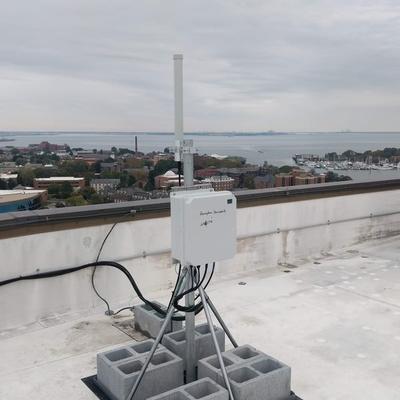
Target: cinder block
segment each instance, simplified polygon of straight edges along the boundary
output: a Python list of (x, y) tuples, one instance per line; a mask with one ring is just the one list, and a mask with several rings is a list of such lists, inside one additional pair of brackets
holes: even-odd
[(110, 371), (112, 366), (121, 362), (132, 360), (134, 357), (135, 353), (129, 350), (127, 346), (97, 354), (97, 379), (103, 386), (108, 387), (110, 384), (110, 380), (112, 375)]
[[(221, 385), (225, 386), (224, 381), (219, 373), (220, 371), (220, 366), (219, 361), (217, 355), (209, 356), (198, 361), (198, 378), (201, 379), (205, 377), (209, 377), (210, 378)], [(224, 352), (222, 356), (224, 364), (227, 371), (232, 370), (237, 364), (233, 361), (225, 354)]]
[(229, 400), (229, 395), (227, 390), (222, 387), (208, 378), (205, 378), (191, 383), (161, 394), (150, 398), (149, 400), (192, 400), (196, 399), (211, 400)]
[[(157, 352), (153, 357), (135, 395), (135, 400), (142, 400), (175, 388), (183, 384), (183, 360), (168, 350), (164, 349)], [(131, 390), (139, 375), (146, 358), (146, 356), (134, 359), (111, 366), (107, 390), (116, 400), (125, 400)]]
[[(197, 351), (197, 358), (198, 360), (216, 353), (215, 348), (209, 328), (208, 324), (204, 323), (195, 327), (195, 331), (198, 339), (197, 338), (198, 344), (196, 349)], [(214, 326), (216, 336), (221, 352), (225, 352), (225, 332), (221, 328)]]
[[(195, 327), (195, 337), (196, 355), (196, 359), (199, 360), (205, 357), (215, 354), (215, 348), (209, 328), (207, 324), (202, 324)], [(182, 330), (164, 335), (162, 342), (164, 346), (179, 356), (184, 359), (186, 351), (186, 344), (185, 331), (183, 328)], [(225, 333), (221, 328), (213, 326), (214, 328), (219, 346), (222, 352), (225, 350)]]
[[(155, 339), (159, 332), (164, 321), (164, 316), (156, 311), (147, 304), (141, 304), (134, 307), (134, 328), (144, 333)], [(168, 327), (167, 325), (166, 333), (176, 331), (182, 329), (182, 321), (171, 321)], [(161, 307), (162, 309), (166, 310), (166, 307), (162, 304), (158, 302), (154, 301), (154, 303)]]
[[(265, 398), (269, 400), (287, 400), (290, 395), (290, 388), (291, 372), (290, 367), (250, 346), (246, 345), (223, 353), (223, 358), (235, 400), (255, 400)], [(223, 377), (217, 357), (213, 356), (200, 360), (198, 366), (198, 378), (209, 377), (221, 385), (225, 387)]]
[(291, 371), (290, 367), (272, 358), (263, 359), (250, 364), (250, 367), (257, 372), (258, 372), (263, 380), (263, 389), (266, 398), (273, 400), (286, 400), (289, 396), (291, 392)]
[[(238, 366), (242, 366), (248, 363), (259, 359), (265, 357), (265, 354), (248, 345), (244, 345), (237, 348), (232, 349), (223, 353), (223, 358), (225, 366), (228, 372)], [(224, 382), (220, 373), (220, 367), (218, 359), (216, 355), (215, 355), (201, 359), (198, 364), (198, 378), (209, 377), (224, 386)]]
[[(127, 345), (111, 350), (97, 354), (97, 379), (103, 387), (108, 388), (110, 385), (110, 381), (112, 374), (110, 371), (112, 366), (127, 362), (147, 355), (155, 341), (153, 339), (149, 339), (142, 342), (133, 342)], [(156, 352), (166, 349), (161, 343), (157, 348)]]

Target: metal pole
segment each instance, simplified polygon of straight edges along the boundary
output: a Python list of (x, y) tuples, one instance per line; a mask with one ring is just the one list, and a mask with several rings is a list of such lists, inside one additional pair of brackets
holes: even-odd
[(184, 185), (187, 186), (192, 186), (193, 184), (193, 171), (194, 167), (193, 162), (193, 155), (191, 151), (191, 146), (184, 146), (187, 151), (190, 151), (188, 152), (184, 152), (183, 156), (184, 174)]
[(234, 347), (237, 349), (238, 345), (236, 341), (233, 337), (227, 326), (218, 312), (207, 293), (203, 289), (207, 302), (210, 307), (210, 308), (217, 319), (219, 323), (224, 330), (229, 339)]
[[(195, 335), (195, 312), (185, 312), (185, 337), (186, 341), (185, 356), (186, 384), (192, 382), (196, 379), (196, 358)], [(185, 296), (185, 306), (188, 307), (192, 306), (194, 303), (194, 292), (192, 291)], [(186, 282), (186, 290), (189, 290), (193, 287), (194, 283), (192, 279), (191, 271), (188, 273), (189, 277)], [(186, 266), (188, 271), (192, 267)]]
[[(183, 121), (183, 54), (176, 54), (173, 56), (174, 64), (174, 83), (175, 105), (175, 137), (176, 145), (175, 160), (181, 162), (183, 157), (184, 177), (184, 185), (189, 186), (193, 185), (193, 154), (187, 150), (187, 146), (184, 146)], [(186, 382), (191, 382), (195, 380), (196, 363), (195, 354), (195, 314), (192, 312), (185, 312), (185, 319), (186, 353), (185, 361), (186, 377)], [(190, 292), (185, 297), (185, 304), (188, 308), (194, 304), (194, 293)], [(191, 289), (193, 283), (191, 278), (186, 281), (186, 290)], [(185, 269), (189, 270), (191, 267), (185, 264)]]
[[(133, 400), (135, 394), (145, 373), (152, 358), (158, 346), (161, 341), (165, 331), (172, 317), (174, 311), (173, 300), (171, 302), (162, 326), (159, 332), (147, 357), (139, 375), (126, 400)], [(178, 281), (177, 289), (175, 293), (175, 297), (181, 293), (183, 284), (188, 278), (188, 271), (185, 269), (183, 272), (179, 282)]]
[(220, 349), (217, 340), (210, 312), (208, 306), (206, 296), (203, 289), (201, 285), (199, 288), (199, 292), (201, 299), (208, 324), (215, 348), (219, 362), (226, 388), (228, 391), (230, 400), (234, 400), (233, 394), (231, 389), (229, 380)]

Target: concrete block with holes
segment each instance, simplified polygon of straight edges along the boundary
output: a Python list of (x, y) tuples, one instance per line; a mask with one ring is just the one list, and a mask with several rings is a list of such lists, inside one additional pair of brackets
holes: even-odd
[[(140, 358), (145, 357), (150, 350), (154, 342), (153, 338), (142, 342), (133, 342), (127, 345), (111, 350), (97, 354), (97, 380), (101, 385), (103, 387), (107, 388), (111, 385), (110, 381), (112, 378), (111, 367)], [(156, 352), (158, 352), (166, 348), (162, 345), (158, 345)]]
[[(134, 307), (134, 327), (138, 330), (155, 339), (159, 332), (164, 321), (164, 316), (156, 311), (150, 306), (146, 304), (141, 304)], [(166, 333), (176, 331), (182, 329), (182, 321), (171, 321), (165, 332)], [(156, 301), (152, 301), (159, 306), (164, 310), (166, 310), (166, 306)]]
[[(287, 400), (290, 395), (291, 368), (277, 360), (257, 350), (251, 346), (245, 345), (223, 353), (224, 364), (226, 368), (235, 400), (254, 400), (264, 398), (271, 400)], [(198, 375), (199, 379), (206, 377), (213, 379), (219, 384), (224, 386), (224, 382), (217, 356), (212, 356), (200, 360), (198, 366)]]
[(175, 389), (150, 398), (149, 400), (193, 400), (197, 399), (210, 400), (229, 400), (229, 395), (226, 389), (216, 383), (209, 378), (204, 378), (188, 384), (187, 384)]
[[(216, 353), (210, 330), (207, 323), (195, 326), (195, 335), (196, 361)], [(186, 346), (185, 330), (183, 329), (178, 331), (170, 333), (164, 336), (162, 342), (164, 346), (183, 359), (185, 358)], [(214, 328), (221, 353), (225, 350), (225, 333), (221, 328), (213, 326)]]
[[(156, 352), (151, 361), (135, 395), (135, 400), (143, 400), (183, 385), (183, 360), (168, 350), (164, 348)], [(98, 379), (98, 384), (109, 397), (114, 400), (125, 400), (129, 394), (140, 373), (146, 358), (146, 355), (131, 357), (127, 357), (119, 361), (112, 364), (107, 373), (108, 376), (106, 380)]]

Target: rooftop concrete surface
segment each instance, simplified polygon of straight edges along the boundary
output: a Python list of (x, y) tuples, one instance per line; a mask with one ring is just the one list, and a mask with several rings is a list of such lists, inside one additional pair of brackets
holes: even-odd
[[(250, 344), (292, 366), (292, 388), (303, 400), (363, 400), (400, 399), (400, 236), (369, 242), (317, 256), (301, 264), (280, 266), (247, 273), (239, 273), (218, 277), (207, 291), (240, 344)], [(42, 399), (92, 399), (96, 398), (79, 379), (95, 373), (97, 352), (114, 347), (132, 339), (111, 324), (116, 320), (129, 318), (129, 312), (126, 317), (86, 316), (66, 321), (62, 317), (44, 321), (17, 330), (0, 332), (0, 399), (11, 400)], [(151, 293), (160, 300), (165, 302), (168, 292)], [(199, 322), (205, 319), (201, 316)]]

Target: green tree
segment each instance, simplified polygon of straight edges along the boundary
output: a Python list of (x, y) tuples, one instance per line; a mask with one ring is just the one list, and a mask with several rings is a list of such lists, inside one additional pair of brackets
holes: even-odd
[(70, 182), (63, 182), (60, 186), (60, 197), (63, 198), (68, 198), (71, 196), (73, 192), (73, 188)]
[(18, 173), (18, 180), (17, 178), (18, 183), (24, 186), (33, 186), (33, 181), (35, 177), (35, 174), (33, 169), (28, 167), (24, 167), (20, 169)]
[(91, 197), (89, 203), (92, 204), (99, 204), (107, 202), (102, 196), (97, 193), (94, 193)]
[(134, 177), (126, 172), (125, 172), (120, 175), (120, 187), (131, 187), (136, 181), (135, 177)]
[(40, 167), (42, 168), (38, 168), (34, 169), (34, 171), (35, 177), (40, 178), (48, 178), (54, 175), (54, 169), (50, 168)]
[(93, 164), (92, 164), (90, 168), (91, 170), (92, 171), (96, 173), (100, 173), (101, 171), (101, 161), (97, 161)]
[(325, 175), (325, 182), (330, 182), (345, 181), (352, 180), (352, 178), (348, 176), (344, 175), (340, 175), (331, 171), (328, 171)]
[(48, 188), (48, 194), (57, 198), (60, 197), (60, 185), (58, 184), (50, 184)]
[(245, 176), (244, 179), (243, 186), (248, 189), (255, 189), (254, 177), (252, 176)]
[(85, 200), (90, 201), (92, 198), (96, 193), (96, 192), (92, 187), (86, 186), (88, 187), (85, 187), (80, 190), (79, 189), (79, 194), (82, 195)]
[(278, 173), (290, 173), (293, 169), (293, 167), (291, 166), (285, 165), (281, 167), (280, 167), (278, 171), (280, 172)]
[(84, 199), (82, 195), (75, 195), (68, 197), (65, 201), (68, 206), (79, 206), (86, 205), (87, 203), (85, 199)]
[(59, 169), (59, 176), (73, 176), (77, 177), (84, 176), (88, 171), (89, 173), (89, 169), (87, 165), (84, 161), (80, 160), (74, 160), (70, 161), (66, 161), (62, 163)]

